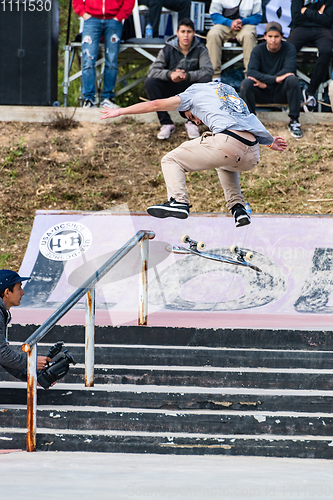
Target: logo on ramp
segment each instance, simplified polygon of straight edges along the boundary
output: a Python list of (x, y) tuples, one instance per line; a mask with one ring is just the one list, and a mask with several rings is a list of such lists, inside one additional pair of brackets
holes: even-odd
[(92, 241), (92, 237), (88, 228), (81, 224), (76, 222), (64, 222), (54, 226), (45, 232), (40, 241), (40, 251), (47, 259), (55, 261), (66, 261), (78, 257), (88, 250)]

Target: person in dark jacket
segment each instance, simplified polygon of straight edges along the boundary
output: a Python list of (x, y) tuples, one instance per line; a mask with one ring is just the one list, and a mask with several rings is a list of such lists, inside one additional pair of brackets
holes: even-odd
[(316, 105), (316, 100), (314, 95), (318, 87), (328, 76), (328, 70), (330, 61), (332, 56), (333, 42), (333, 35), (332, 31), (333, 19), (333, 0), (291, 0), (291, 21), (290, 26), (291, 30), (287, 42), (293, 45), (298, 52), (304, 46), (316, 46), (320, 52), (316, 62), (308, 88), (303, 90), (303, 102), (304, 112), (312, 111)]
[(261, 104), (276, 103), (288, 103), (290, 121), (288, 128), (293, 138), (302, 138), (302, 131), (299, 122), (299, 117), (301, 105), (301, 90), (299, 81), (296, 75), (296, 65), (297, 53), (295, 48), (291, 45), (283, 41), (282, 26), (276, 22), (271, 22), (266, 24), (264, 37), (266, 43), (261, 43), (254, 48), (251, 54), (248, 69), (248, 78), (242, 81), (240, 91), (240, 95), (244, 100), (248, 106), (250, 111), (255, 114), (256, 102)]
[(114, 88), (116, 83), (118, 72), (118, 57), (123, 28), (122, 22), (130, 16), (134, 6), (135, 0), (73, 0), (73, 10), (84, 19), (84, 24), (82, 36), (82, 88), (84, 99), (83, 107), (95, 107), (95, 66), (98, 54), (101, 37), (104, 36), (105, 54), (104, 82), (100, 106), (117, 107), (113, 100), (114, 94)]
[[(212, 80), (213, 68), (209, 56), (207, 48), (195, 37), (195, 32), (194, 23), (189, 19), (185, 18), (179, 22), (176, 34), (168, 39), (165, 46), (159, 53), (155, 61), (150, 67), (145, 84), (146, 93), (150, 100), (154, 100), (171, 97), (186, 90), (190, 86), (194, 83), (206, 83)], [(175, 127), (168, 112), (157, 112), (161, 127), (157, 137), (160, 139), (168, 139), (175, 129)], [(200, 136), (198, 127), (189, 120), (185, 125), (189, 138), (192, 139)]]
[[(9, 345), (8, 340), (8, 326), (11, 320), (10, 308), (13, 306), (19, 306), (24, 292), (22, 288), (22, 282), (30, 279), (30, 277), (20, 277), (15, 271), (3, 269), (0, 272), (0, 365), (13, 376), (23, 381), (27, 380), (27, 358), (26, 353), (14, 351)], [(37, 356), (37, 370), (43, 369), (51, 359), (44, 356)]]

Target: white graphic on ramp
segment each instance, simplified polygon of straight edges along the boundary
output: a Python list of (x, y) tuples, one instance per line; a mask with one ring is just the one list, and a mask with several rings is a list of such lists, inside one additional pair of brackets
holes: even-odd
[(65, 222), (56, 225), (47, 230), (41, 238), (39, 247), (42, 254), (50, 260), (57, 261), (65, 261), (76, 258), (88, 250), (92, 242), (92, 238), (90, 230), (82, 224), (75, 222)]

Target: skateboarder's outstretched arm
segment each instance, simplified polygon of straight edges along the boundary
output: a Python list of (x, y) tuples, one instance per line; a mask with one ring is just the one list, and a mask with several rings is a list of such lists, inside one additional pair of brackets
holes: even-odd
[(135, 104), (125, 108), (108, 108), (105, 106), (100, 111), (102, 114), (101, 119), (113, 118), (124, 115), (142, 114), (151, 112), (164, 111), (173, 111), (177, 109), (181, 102), (180, 96), (174, 96), (172, 97), (163, 99), (159, 99)]

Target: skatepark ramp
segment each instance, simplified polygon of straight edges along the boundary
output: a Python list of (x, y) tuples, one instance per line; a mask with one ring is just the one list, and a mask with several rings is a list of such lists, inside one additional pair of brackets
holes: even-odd
[[(13, 323), (41, 324), (97, 269), (143, 227), (156, 234), (149, 246), (149, 267), (148, 271), (149, 291), (148, 326), (223, 328), (283, 328), (333, 330), (333, 216), (287, 216), (253, 215), (251, 225), (235, 229), (233, 218), (225, 214), (192, 214), (187, 220), (169, 219), (157, 219), (141, 213), (115, 212), (81, 212), (39, 211), (36, 215), (29, 243), (20, 271), (21, 275), (33, 277), (25, 286), (25, 293), (20, 307), (12, 309)], [(104, 277), (96, 288), (96, 323), (100, 325), (137, 325), (138, 297), (137, 290), (140, 271), (140, 252), (137, 246)], [(254, 254), (252, 263), (264, 271), (259, 273), (249, 269), (204, 259), (194, 255), (177, 255), (169, 253), (166, 248), (171, 245), (180, 245), (184, 233), (195, 240), (205, 242), (207, 252), (233, 258), (230, 247), (235, 245)], [(59, 323), (65, 325), (85, 324), (84, 302), (80, 301)]]
[[(56, 308), (70, 297), (74, 290), (108, 259), (142, 226), (157, 234), (149, 246), (148, 275), (149, 289), (148, 326), (137, 326), (138, 308), (139, 252), (134, 249), (102, 279), (96, 290), (96, 310), (94, 387), (84, 387), (85, 331), (84, 303), (79, 302), (48, 334), (39, 345), (39, 354), (47, 354), (50, 346), (62, 339), (77, 363), (61, 381), (47, 391), (39, 388), (37, 392), (37, 450), (53, 450), (191, 454), (217, 454), (325, 458), (333, 458), (332, 368), (332, 308), (331, 301), (333, 278), (332, 217), (254, 216), (251, 225), (241, 229), (234, 228), (233, 220), (225, 215), (194, 215), (185, 221), (152, 219), (144, 214), (90, 213), (37, 213), (28, 248), (19, 273), (33, 277), (26, 285), (21, 307), (13, 310), (13, 323), (8, 337), (16, 350)], [(26, 448), (26, 384), (14, 381), (9, 374), (0, 369), (0, 439), (3, 449)], [(166, 245), (180, 244), (181, 234), (189, 234), (193, 239), (205, 241), (209, 252), (229, 256), (231, 243), (254, 253), (254, 262), (263, 272), (207, 260), (195, 255), (176, 255), (165, 251)]]
[[(46, 355), (51, 343), (63, 340), (77, 363), (60, 382), (48, 390), (38, 389), (37, 424), (37, 450), (118, 452), (172, 454), (213, 454), (316, 458), (333, 459), (333, 403), (332, 337), (330, 333), (317, 331), (173, 328), (128, 326), (96, 328), (95, 387), (84, 387), (84, 327), (56, 326), (44, 340), (47, 344), (39, 344), (39, 352)], [(8, 373), (0, 371), (0, 436), (1, 448), (14, 449), (26, 449), (26, 384), (13, 381)], [(17, 340), (18, 349), (31, 328), (14, 325), (12, 334)]]

